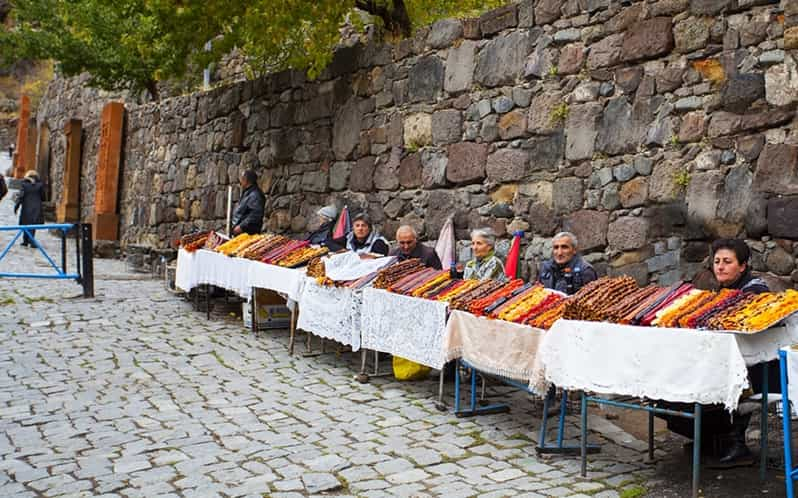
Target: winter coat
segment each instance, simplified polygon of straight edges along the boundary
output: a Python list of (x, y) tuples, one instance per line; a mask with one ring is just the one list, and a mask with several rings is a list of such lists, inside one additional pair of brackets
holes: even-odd
[(262, 232), (265, 201), (265, 197), (262, 191), (255, 185), (251, 185), (245, 189), (232, 215), (232, 227), (240, 226), (242, 233), (255, 234)]
[(567, 264), (561, 266), (552, 259), (545, 261), (542, 266), (539, 277), (539, 281), (547, 288), (556, 290), (564, 293), (570, 295), (574, 294), (586, 284), (598, 278), (596, 271), (591, 265), (582, 259), (579, 255), (575, 255)]
[(42, 205), (44, 196), (44, 190), (42, 181), (35, 181), (27, 178), (21, 182), (21, 188), (16, 197), (14, 209), (15, 214), (19, 209), (19, 225), (25, 225), (41, 224), (44, 222)]
[[(307, 235), (306, 239), (313, 245), (318, 245), (329, 246), (333, 240), (332, 233), (334, 226), (334, 221), (328, 221), (320, 226), (319, 228)], [(331, 250), (335, 251), (339, 248), (330, 247)]]
[(465, 264), (463, 279), (468, 280), (478, 280), (483, 281), (492, 279), (493, 280), (503, 281), (507, 280), (503, 264), (492, 249), (485, 257), (481, 258), (476, 257)]
[(418, 258), (427, 267), (433, 268), (438, 270), (442, 270), (442, 264), (435, 250), (420, 243), (417, 243), (414, 249), (409, 253), (403, 253), (400, 248), (393, 249), (390, 253), (391, 256), (397, 256), (399, 261), (404, 261), (408, 259)]

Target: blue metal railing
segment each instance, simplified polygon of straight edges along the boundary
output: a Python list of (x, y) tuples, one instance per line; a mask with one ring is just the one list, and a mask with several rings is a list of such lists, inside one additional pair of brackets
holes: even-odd
[[(24, 235), (43, 256), (55, 273), (8, 272), (0, 271), (0, 278), (25, 278), (75, 280), (83, 286), (84, 297), (93, 297), (93, 269), (92, 252), (93, 248), (90, 224), (40, 224), (36, 225), (22, 225), (0, 226), (0, 232), (16, 232), (0, 254), (1, 263), (14, 245)], [(60, 232), (61, 244), (61, 266), (57, 264), (33, 235), (34, 230), (56, 230)], [(72, 230), (76, 230), (76, 266), (77, 272), (67, 272), (67, 233)]]

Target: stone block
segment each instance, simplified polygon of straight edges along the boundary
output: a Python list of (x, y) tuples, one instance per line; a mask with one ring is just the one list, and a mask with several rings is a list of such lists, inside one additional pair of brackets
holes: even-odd
[(427, 37), (427, 44), (434, 49), (440, 49), (452, 45), (455, 41), (463, 36), (463, 26), (462, 22), (456, 19), (442, 19), (433, 24)]
[(580, 251), (587, 252), (602, 249), (607, 243), (607, 233), (609, 222), (609, 216), (607, 212), (591, 210), (579, 210), (568, 216), (563, 221), (563, 229), (573, 233), (577, 236)]
[(677, 175), (683, 172), (685, 167), (680, 161), (674, 160), (660, 162), (654, 166), (649, 182), (649, 198), (656, 202), (669, 202), (675, 200), (680, 193), (680, 189), (676, 182)]
[(432, 143), (432, 115), (425, 113), (415, 113), (405, 117), (403, 130), (404, 142), (406, 148), (418, 148)]
[(407, 155), (401, 160), (398, 173), (398, 177), (400, 185), (405, 188), (416, 188), (422, 186), (422, 171), (423, 171), (421, 159), (422, 153), (415, 152)]
[(374, 186), (377, 190), (396, 190), (399, 186), (398, 169), (399, 171), (401, 156), (401, 148), (394, 148), (386, 161), (384, 157), (378, 158), (374, 172), (373, 182)]
[(772, 105), (777, 106), (786, 106), (798, 101), (798, 64), (794, 55), (790, 54), (785, 56), (785, 63), (769, 67), (765, 74), (765, 93), (767, 102)]
[(706, 123), (707, 119), (705, 114), (702, 111), (688, 112), (682, 119), (678, 137), (680, 143), (687, 143), (699, 141), (702, 139), (706, 131)]
[(571, 212), (581, 209), (584, 203), (583, 182), (580, 178), (560, 178), (554, 182), (553, 189), (553, 201), (555, 213), (560, 214)]
[(516, 4), (511, 4), (491, 10), (481, 15), (479, 19), (480, 29), (483, 36), (490, 36), (504, 30), (517, 26), (518, 22), (518, 13)]
[(739, 115), (721, 111), (719, 111), (712, 114), (707, 132), (710, 138), (714, 138), (738, 133), (742, 127), (742, 119)]
[(444, 150), (425, 148), (421, 153), (422, 181), (422, 186), (426, 189), (446, 186), (446, 174), (448, 158)]
[(359, 142), (360, 136), (362, 114), (360, 112), (357, 99), (353, 97), (343, 106), (336, 113), (334, 122), (332, 148), (337, 160), (343, 160), (348, 159)]
[(647, 241), (649, 225), (649, 220), (645, 218), (641, 217), (624, 216), (609, 224), (607, 232), (607, 240), (610, 247), (619, 250), (631, 250), (643, 247)]
[(765, 137), (761, 135), (746, 135), (737, 138), (736, 145), (736, 150), (748, 161), (755, 161), (759, 156), (765, 144)]
[(460, 45), (450, 48), (448, 52), (445, 68), (445, 72), (444, 89), (450, 93), (458, 93), (467, 90), (471, 87), (473, 79), (475, 65), (476, 47), (476, 42), (465, 40)]
[(330, 189), (334, 191), (340, 191), (346, 189), (349, 181), (350, 173), (354, 165), (354, 162), (336, 162), (331, 166), (329, 174), (329, 181)]
[(529, 229), (531, 233), (542, 236), (550, 236), (554, 234), (559, 224), (559, 218), (550, 207), (543, 204), (534, 203), (530, 203), (529, 212), (527, 220), (530, 226)]
[(710, 35), (709, 25), (706, 18), (698, 17), (690, 17), (677, 23), (673, 29), (675, 45), (675, 50), (680, 53), (689, 53), (704, 48), (709, 41)]
[(643, 67), (634, 66), (627, 68), (622, 68), (615, 71), (614, 76), (614, 80), (617, 86), (625, 93), (632, 93), (636, 91), (643, 77)]
[(527, 170), (528, 156), (526, 151), (517, 149), (504, 148), (498, 150), (487, 157), (486, 170), (488, 180), (492, 182), (501, 183), (522, 179), (525, 175)]
[(688, 208), (688, 216), (694, 221), (699, 223), (708, 224), (716, 219), (717, 210), (720, 199), (720, 194), (724, 179), (723, 174), (719, 171), (709, 171), (692, 174), (686, 193), (686, 201)]
[(482, 120), (479, 135), (482, 139), (484, 143), (496, 141), (499, 137), (498, 120), (498, 115), (492, 114), (487, 116)]
[(698, 15), (717, 15), (732, 8), (733, 0), (690, 0), (690, 13)]
[(612, 277), (627, 276), (634, 278), (638, 285), (643, 286), (648, 285), (648, 268), (647, 263), (635, 263), (615, 268), (609, 268), (607, 274)]
[(672, 22), (670, 17), (657, 17), (635, 23), (624, 33), (621, 54), (621, 59), (626, 62), (652, 58), (669, 53), (674, 48), (674, 40), (672, 28)]
[(373, 180), (374, 170), (375, 169), (374, 164), (375, 159), (372, 157), (363, 157), (357, 161), (351, 171), (350, 176), (349, 189), (356, 192), (368, 192), (372, 191), (374, 184)]
[(637, 177), (623, 184), (620, 191), (619, 196), (621, 205), (625, 208), (630, 208), (644, 205), (646, 203), (648, 196), (648, 180), (644, 177)]
[(798, 197), (784, 197), (786, 198), (771, 199), (767, 201), (767, 231), (772, 236), (794, 240), (798, 240), (798, 223), (795, 222), (798, 220)]
[(565, 138), (562, 132), (549, 135), (539, 136), (533, 137), (524, 142), (523, 148), (529, 151), (529, 155), (530, 171), (556, 171), (564, 156), (565, 146)]
[(524, 67), (525, 60), (531, 49), (531, 45), (528, 33), (517, 31), (499, 36), (487, 43), (478, 54), (474, 78), (479, 83), (487, 87), (507, 85), (514, 83)]
[(560, 0), (539, 0), (535, 6), (534, 13), (536, 24), (541, 25), (549, 24), (560, 18), (561, 14), (561, 7), (563, 2)]
[(572, 161), (591, 158), (594, 152), (595, 143), (598, 132), (598, 128), (599, 120), (602, 114), (603, 106), (598, 103), (589, 103), (575, 106), (569, 112), (566, 124), (565, 131), (567, 139), (565, 155), (567, 159)]
[(740, 114), (746, 112), (755, 101), (765, 97), (765, 77), (760, 73), (748, 73), (746, 74), (740, 74), (730, 77), (724, 84), (721, 94), (721, 105), (724, 110)]
[(515, 110), (504, 115), (498, 120), (498, 133), (502, 140), (509, 140), (515, 138), (523, 137), (526, 132), (526, 117), (525, 113), (519, 110)]
[(790, 195), (798, 193), (798, 146), (783, 144), (766, 144), (760, 154), (754, 176), (753, 185), (754, 189), (761, 192)]
[(789, 253), (777, 245), (768, 254), (765, 261), (768, 270), (779, 275), (790, 275), (795, 267), (795, 258)]
[(630, 104), (626, 96), (621, 96), (610, 100), (604, 109), (595, 143), (595, 149), (610, 155), (635, 152), (647, 135), (649, 126), (654, 119), (654, 113), (662, 101), (662, 97), (642, 98), (635, 99), (634, 104)]
[(493, 109), (496, 113), (503, 114), (508, 112), (512, 109), (514, 104), (513, 100), (509, 97), (502, 95), (497, 97), (492, 100), (491, 105)]
[(446, 144), (460, 141), (462, 137), (462, 114), (458, 110), (449, 109), (435, 112), (432, 116), (431, 126), (432, 136), (432, 140), (435, 145)]
[(721, 196), (718, 205), (718, 215), (727, 221), (740, 222), (744, 221), (749, 212), (749, 207), (754, 197), (752, 187), (753, 176), (747, 164), (744, 164), (730, 169), (726, 175)]
[(319, 171), (306, 172), (302, 174), (301, 187), (305, 191), (322, 193), (327, 191), (328, 177), (328, 172), (319, 170)]
[(620, 33), (607, 36), (597, 42), (590, 45), (587, 60), (587, 69), (594, 70), (618, 64), (621, 60), (623, 52), (624, 35)]
[(527, 128), (530, 133), (537, 134), (546, 134), (554, 132), (563, 127), (563, 122), (554, 118), (555, 110), (564, 103), (564, 98), (561, 93), (544, 91), (536, 95), (532, 100), (528, 114), (527, 124)]
[(440, 58), (434, 55), (430, 55), (421, 58), (410, 68), (408, 78), (408, 96), (411, 102), (430, 102), (434, 101), (443, 88), (444, 72), (444, 65)]
[(573, 43), (566, 46), (561, 50), (558, 65), (558, 74), (566, 75), (571, 74), (576, 74), (580, 72), (585, 62), (585, 47), (583, 43)]
[(487, 145), (468, 142), (452, 144), (448, 148), (448, 164), (446, 172), (446, 177), (448, 181), (455, 183), (467, 183), (482, 180), (485, 176), (485, 168), (487, 156)]

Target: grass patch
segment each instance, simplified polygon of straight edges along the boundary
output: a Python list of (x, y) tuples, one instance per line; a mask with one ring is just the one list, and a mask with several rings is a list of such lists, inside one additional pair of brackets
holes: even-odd
[(647, 492), (646, 488), (640, 485), (636, 485), (625, 489), (620, 493), (619, 498), (636, 498), (645, 496)]
[(211, 353), (214, 357), (220, 364), (226, 368), (231, 369), (232, 369), (230, 365), (228, 365), (218, 353), (215, 349)]
[(6, 297), (1, 299), (0, 300), (0, 305), (12, 305), (16, 303), (14, 299), (11, 297)]

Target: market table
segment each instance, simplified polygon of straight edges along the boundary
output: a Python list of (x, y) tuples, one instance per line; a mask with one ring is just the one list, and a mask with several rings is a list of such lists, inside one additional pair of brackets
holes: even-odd
[(211, 285), (229, 290), (245, 298), (249, 298), (251, 293), (251, 285), (249, 285), (249, 269), (253, 261), (241, 258), (228, 257), (223, 254), (208, 250), (200, 249), (194, 252), (188, 252), (181, 248), (178, 252), (177, 265), (175, 277), (175, 286), (187, 292), (200, 285), (206, 284)]
[(341, 287), (324, 286), (320, 285), (312, 278), (306, 277), (299, 300), (300, 310), (297, 327), (320, 337), (333, 340), (352, 347), (352, 351), (358, 351), (361, 346), (361, 333), (362, 291)]
[(780, 381), (782, 393), (782, 415), (784, 461), (786, 496), (790, 498), (794, 498), (794, 482), (798, 477), (798, 469), (793, 464), (792, 441), (792, 417), (796, 410), (789, 399), (798, 400), (798, 380), (790, 384), (790, 379), (798, 379), (798, 351), (792, 347), (783, 347), (778, 350), (780, 369)]
[[(744, 388), (748, 386), (747, 367), (773, 359), (778, 349), (775, 345), (792, 343), (798, 331), (798, 324), (794, 317), (786, 320), (784, 324), (756, 334), (745, 334), (701, 330), (630, 326), (607, 323), (558, 320), (541, 343), (540, 354), (546, 380), (561, 387), (582, 390), (582, 440), (586, 444), (586, 406), (588, 401), (647, 411), (649, 415), (649, 453), (653, 451), (653, 417), (654, 413), (680, 416), (695, 419), (693, 479), (693, 490), (696, 495), (699, 476), (701, 404), (722, 404), (730, 411), (735, 409)], [(625, 395), (643, 399), (690, 403), (695, 405), (694, 412), (682, 412), (613, 401), (585, 395), (585, 391), (601, 394)], [(767, 407), (767, 383), (761, 398), (764, 414)], [(762, 450), (766, 452), (766, 431), (762, 431)], [(583, 450), (583, 475), (587, 469)], [(766, 417), (761, 425), (766, 428)]]

